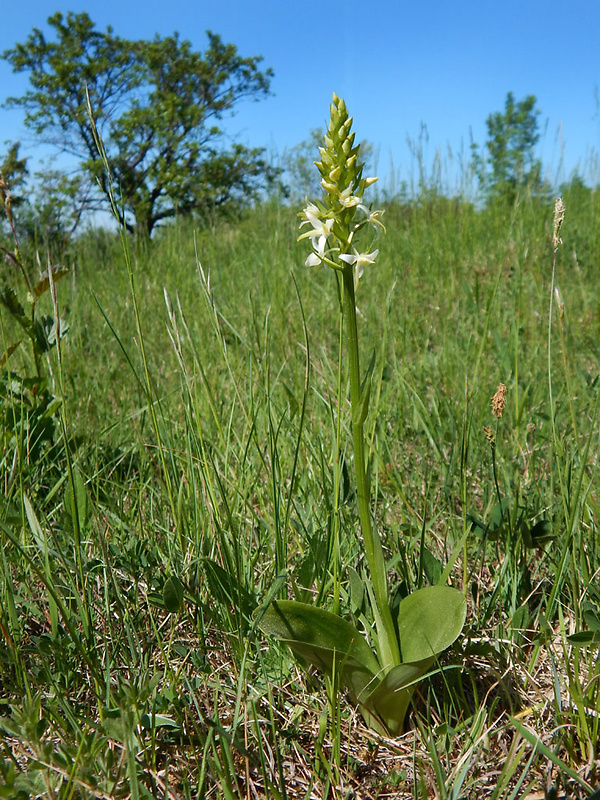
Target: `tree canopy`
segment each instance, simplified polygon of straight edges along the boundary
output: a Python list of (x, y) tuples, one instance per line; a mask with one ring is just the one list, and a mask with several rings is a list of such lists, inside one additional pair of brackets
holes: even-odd
[(540, 112), (536, 107), (537, 100), (534, 95), (529, 95), (517, 102), (512, 92), (508, 92), (505, 101), (504, 111), (490, 114), (486, 121), (488, 135), (486, 146), (489, 158), (488, 162), (490, 170), (487, 174), (480, 174), (490, 197), (504, 197), (514, 199), (519, 189), (526, 187), (539, 190), (542, 184), (541, 173), (541, 163), (535, 156), (535, 146), (539, 140), (538, 119)]
[[(117, 196), (120, 217), (127, 229), (149, 236), (157, 224), (178, 214), (252, 200), (275, 177), (264, 156), (264, 148), (248, 148), (236, 142), (227, 146), (221, 122), (244, 99), (258, 100), (269, 95), (271, 70), (260, 71), (261, 56), (242, 58), (234, 45), (223, 43), (220, 37), (208, 30), (208, 45), (203, 54), (193, 50), (190, 42), (179, 38), (179, 34), (151, 40), (126, 40), (115, 35), (111, 27), (99, 32), (87, 13), (58, 13), (47, 19), (55, 37), (51, 40), (36, 27), (26, 40), (1, 54), (17, 72), (29, 73), (30, 89), (21, 97), (10, 97), (5, 104), (25, 108), (25, 122), (41, 142), (55, 146), (57, 151), (75, 156), (90, 181), (97, 183), (104, 204), (110, 199), (111, 184)], [(103, 165), (88, 108), (88, 95), (94, 121), (107, 157), (110, 178)]]

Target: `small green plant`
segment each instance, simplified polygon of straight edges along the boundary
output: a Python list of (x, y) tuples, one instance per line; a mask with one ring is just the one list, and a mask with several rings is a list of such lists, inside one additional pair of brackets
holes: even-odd
[(394, 614), (388, 588), (386, 563), (381, 539), (372, 519), (369, 478), (366, 466), (364, 427), (369, 408), (372, 366), (361, 377), (356, 304), (356, 293), (364, 267), (374, 264), (379, 250), (361, 252), (356, 245), (366, 231), (383, 229), (380, 211), (370, 211), (363, 203), (363, 193), (377, 178), (362, 178), (363, 169), (345, 103), (334, 94), (328, 131), (317, 164), (324, 193), (322, 200), (309, 204), (301, 213), (301, 227), (309, 226), (298, 238), (311, 240), (312, 250), (305, 263), (308, 267), (329, 266), (337, 276), (347, 354), (352, 416), (351, 421), (357, 504), (368, 574), (364, 580), (373, 616), (365, 632), (372, 637), (374, 648), (351, 622), (327, 610), (296, 601), (277, 600), (267, 608), (259, 623), (263, 630), (287, 643), (301, 660), (317, 667), (340, 683), (359, 707), (367, 724), (381, 733), (400, 734), (416, 684), (434, 664), (440, 653), (454, 642), (462, 630), (466, 615), (466, 604), (462, 593), (446, 584), (449, 568), (441, 575), (438, 584), (421, 588), (402, 599)]

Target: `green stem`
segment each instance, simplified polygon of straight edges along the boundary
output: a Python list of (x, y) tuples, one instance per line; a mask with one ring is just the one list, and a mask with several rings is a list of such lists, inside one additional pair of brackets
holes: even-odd
[(353, 267), (347, 264), (343, 269), (344, 311), (346, 315), (351, 404), (352, 408), (352, 431), (359, 519), (365, 547), (365, 552), (371, 576), (376, 607), (376, 618), (380, 657), (385, 671), (401, 663), (399, 644), (389, 606), (386, 569), (382, 545), (378, 533), (372, 526), (370, 506), (370, 488), (365, 467), (364, 426), (361, 391), (357, 324)]

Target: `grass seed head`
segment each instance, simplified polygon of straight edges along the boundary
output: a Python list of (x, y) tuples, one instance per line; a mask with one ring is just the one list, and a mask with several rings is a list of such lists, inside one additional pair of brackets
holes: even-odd
[(493, 428), (484, 425), (483, 430), (484, 434), (491, 447), (494, 448), (495, 446), (495, 434)]
[(553, 220), (553, 244), (555, 251), (563, 241), (560, 237), (560, 233), (565, 214), (565, 206), (561, 197), (557, 197), (555, 202)]
[(499, 420), (502, 416), (505, 405), (507, 389), (506, 384), (500, 383), (491, 401), (492, 413)]

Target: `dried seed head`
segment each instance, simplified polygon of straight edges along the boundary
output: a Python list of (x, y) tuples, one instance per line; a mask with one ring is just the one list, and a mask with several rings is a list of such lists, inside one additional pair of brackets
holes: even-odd
[(501, 418), (505, 406), (507, 389), (503, 383), (500, 383), (491, 401), (492, 413), (497, 419)]
[(554, 209), (553, 224), (553, 246), (555, 251), (561, 243), (562, 245), (562, 240), (560, 237), (560, 233), (565, 214), (565, 206), (561, 197), (558, 197), (555, 202)]

